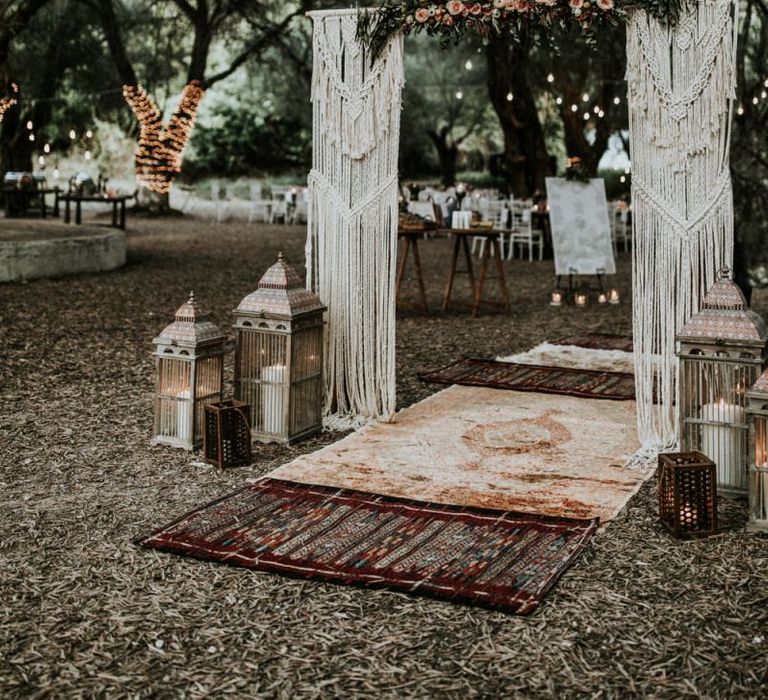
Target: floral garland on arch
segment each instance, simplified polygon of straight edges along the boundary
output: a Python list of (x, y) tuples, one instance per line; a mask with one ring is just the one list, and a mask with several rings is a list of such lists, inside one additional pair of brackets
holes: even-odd
[(373, 11), (359, 13), (358, 34), (375, 58), (395, 32), (425, 32), (439, 37), (443, 44), (457, 42), (466, 34), (472, 32), (484, 38), (506, 35), (516, 37), (529, 28), (540, 34), (546, 34), (548, 30), (580, 28), (588, 34), (601, 27), (614, 27), (626, 21), (630, 10), (642, 9), (663, 22), (674, 23), (689, 0), (483, 0), (477, 1), (453, 0), (406, 0), (398, 4), (385, 3)]

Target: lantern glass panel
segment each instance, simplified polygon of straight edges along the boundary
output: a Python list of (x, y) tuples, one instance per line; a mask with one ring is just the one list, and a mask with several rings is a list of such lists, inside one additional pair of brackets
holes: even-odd
[(160, 357), (158, 361), (158, 385), (155, 436), (184, 441), (190, 441), (192, 428), (192, 405), (190, 387), (191, 365), (188, 360), (171, 357)]
[(682, 450), (700, 450), (717, 464), (718, 484), (731, 489), (746, 491), (746, 448), (747, 444), (746, 391), (756, 380), (760, 367), (749, 353), (745, 358), (734, 357), (725, 351), (706, 354), (695, 349), (681, 358), (681, 382)]
[(239, 375), (236, 399), (243, 401), (251, 406), (251, 424), (254, 432), (282, 435), (288, 432), (286, 422), (288, 411), (288, 387), (289, 369), (287, 365), (287, 355), (288, 337), (284, 334), (265, 331), (242, 329), (239, 338)]
[(292, 350), (292, 362), (291, 435), (299, 434), (319, 424), (322, 418), (322, 325), (315, 325), (301, 330), (294, 335)]
[(750, 490), (751, 500), (751, 521), (760, 521), (768, 525), (768, 418), (763, 415), (756, 415), (754, 419), (754, 466), (751, 476), (753, 483)]

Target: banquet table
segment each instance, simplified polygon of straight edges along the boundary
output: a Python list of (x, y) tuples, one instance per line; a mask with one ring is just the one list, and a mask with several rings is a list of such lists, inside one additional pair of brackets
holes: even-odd
[[(447, 310), (451, 304), (451, 297), (456, 274), (468, 274), (472, 293), (472, 301), (469, 305), (473, 316), (477, 316), (478, 311), (482, 305), (502, 308), (507, 313), (511, 312), (511, 307), (502, 258), (500, 239), (507, 231), (477, 227), (466, 229), (444, 229), (437, 231), (452, 236), (454, 241), (451, 265), (443, 302), (443, 310)], [(501, 296), (501, 301), (495, 301), (484, 299), (483, 294), (485, 287), (490, 257), (494, 258), (496, 270), (496, 278)], [(487, 244), (485, 248), (486, 253), (482, 258), (479, 279), (475, 276), (470, 249), (469, 240), (475, 237), (484, 238)], [(458, 269), (459, 258), (462, 251), (467, 268), (463, 270)], [(455, 307), (460, 303), (454, 302)]]
[(120, 228), (124, 230), (126, 226), (126, 202), (134, 196), (132, 195), (114, 195), (110, 196), (98, 195), (84, 195), (72, 193), (67, 193), (59, 196), (59, 199), (65, 203), (65, 208), (64, 223), (70, 223), (71, 219), (71, 203), (75, 202), (75, 224), (82, 224), (82, 202), (98, 202), (112, 205), (112, 219), (111, 226)]

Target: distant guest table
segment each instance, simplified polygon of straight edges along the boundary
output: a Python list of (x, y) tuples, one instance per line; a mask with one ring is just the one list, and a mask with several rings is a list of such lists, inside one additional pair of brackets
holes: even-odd
[(403, 254), (398, 266), (396, 285), (396, 303), (403, 308), (410, 308), (409, 304), (404, 303), (399, 301), (401, 284), (403, 280), (406, 264), (410, 251), (412, 251), (416, 276), (419, 287), (421, 299), (421, 310), (425, 312), (428, 310), (420, 257), (418, 247), (418, 241), (423, 238), (427, 230), (424, 228), (400, 228), (398, 231), (398, 238), (405, 241), (405, 245)]
[(26, 217), (32, 207), (32, 204), (36, 199), (39, 204), (39, 208), (40, 214), (43, 219), (47, 218), (47, 207), (45, 198), (47, 194), (54, 194), (54, 203), (52, 211), (52, 216), (59, 217), (59, 202), (61, 190), (57, 188), (20, 189), (15, 188), (4, 188), (3, 193), (6, 203), (6, 214), (9, 218)]
[(126, 223), (126, 201), (134, 195), (118, 195), (114, 196), (94, 195), (82, 195), (74, 193), (65, 193), (59, 195), (59, 199), (65, 203), (65, 211), (64, 222), (69, 224), (71, 220), (70, 209), (71, 202), (75, 202), (75, 224), (82, 224), (82, 202), (98, 202), (112, 204), (112, 221), (111, 226), (120, 228), (124, 230)]
[[(505, 231), (477, 227), (468, 229), (444, 229), (440, 231), (454, 237), (454, 243), (451, 267), (444, 297), (443, 309), (448, 310), (455, 274), (468, 274), (473, 297), (471, 308), (473, 316), (476, 316), (481, 304), (500, 307), (509, 313), (511, 308), (501, 254), (500, 237)], [(494, 302), (483, 299), (483, 292), (487, 274), (489, 256), (494, 257), (497, 274), (497, 279), (502, 298), (502, 302)], [(469, 238), (484, 238), (487, 244), (484, 250), (479, 280), (475, 280), (469, 244)], [(466, 263), (466, 270), (457, 270), (460, 249), (463, 250)]]

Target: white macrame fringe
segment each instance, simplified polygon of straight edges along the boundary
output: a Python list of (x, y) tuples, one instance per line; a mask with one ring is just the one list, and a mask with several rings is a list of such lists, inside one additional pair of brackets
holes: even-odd
[(708, 287), (715, 281), (718, 269), (733, 259), (733, 209), (729, 167), (730, 121), (735, 92), (736, 0), (704, 0), (690, 4), (675, 27), (664, 26), (641, 10), (633, 13), (627, 29), (627, 68), (633, 201), (633, 319), (638, 428), (642, 448), (630, 461), (645, 464), (660, 452), (678, 447), (676, 392), (678, 367), (675, 355), (675, 333), (696, 310)]
[(404, 80), (402, 35), (395, 36), (372, 65), (366, 48), (356, 39), (357, 13), (354, 9), (347, 12), (314, 12), (312, 91), (313, 115), (313, 166), (309, 178), (310, 199), (306, 251), (308, 286), (318, 293), (328, 308), (325, 361), (324, 425), (331, 430), (358, 427), (372, 420), (392, 420), (395, 410), (395, 277), (397, 257), (398, 187), (397, 177), (401, 95)]

